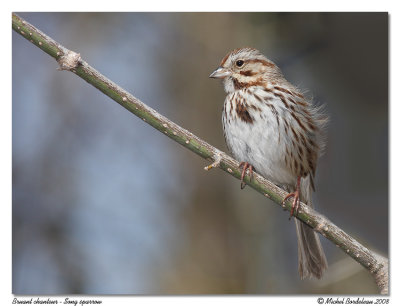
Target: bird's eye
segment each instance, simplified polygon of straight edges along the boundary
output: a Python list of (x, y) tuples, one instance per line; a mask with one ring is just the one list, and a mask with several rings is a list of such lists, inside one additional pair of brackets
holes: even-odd
[(236, 66), (239, 67), (243, 66), (244, 62), (243, 60), (237, 60), (236, 62)]

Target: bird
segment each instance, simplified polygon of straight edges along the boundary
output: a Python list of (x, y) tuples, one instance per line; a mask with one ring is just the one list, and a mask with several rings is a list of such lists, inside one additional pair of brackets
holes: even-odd
[[(293, 197), (293, 203), (290, 213), (290, 217), (297, 214), (300, 200), (312, 208), (312, 194), (315, 189), (314, 181), (318, 159), (322, 153), (325, 144), (324, 135), (324, 129), (328, 119), (324, 113), (321, 106), (316, 106), (307, 99), (301, 90), (287, 81), (278, 66), (255, 48), (246, 47), (236, 49), (228, 53), (222, 60), (218, 68), (211, 73), (210, 78), (221, 79), (223, 83), (226, 94), (222, 112), (223, 133), (227, 146), (233, 157), (240, 161), (241, 175), (241, 189), (245, 187), (244, 177), (248, 172), (251, 180), (254, 171), (271, 181), (288, 192), (282, 203)], [(314, 277), (318, 279), (322, 277), (328, 266), (326, 258), (317, 234), (311, 227), (295, 218), (295, 222), (298, 244), (298, 271), (301, 279)]]

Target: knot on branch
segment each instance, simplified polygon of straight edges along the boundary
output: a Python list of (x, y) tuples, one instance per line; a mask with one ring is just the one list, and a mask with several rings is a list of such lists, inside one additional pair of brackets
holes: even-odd
[(76, 68), (77, 68), (81, 60), (81, 58), (80, 54), (73, 51), (68, 50), (67, 53), (66, 53), (60, 57), (57, 61), (59, 65), (58, 71), (59, 70), (66, 70), (71, 71)]
[(222, 157), (221, 152), (217, 150), (217, 154), (216, 152), (213, 157), (214, 161), (212, 164), (205, 167), (204, 166), (204, 170), (208, 171), (212, 169), (213, 168), (215, 168), (220, 167), (220, 163), (222, 159)]

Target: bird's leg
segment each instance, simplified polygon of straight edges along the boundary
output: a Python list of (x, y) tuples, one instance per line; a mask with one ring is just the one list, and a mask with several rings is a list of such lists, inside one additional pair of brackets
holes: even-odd
[(254, 169), (252, 165), (247, 162), (241, 162), (239, 165), (239, 169), (243, 167), (242, 173), (241, 176), (241, 189), (245, 189), (244, 188), (246, 185), (245, 181), (244, 183), (244, 178), (246, 174), (246, 170), (248, 169), (249, 170), (249, 174), (250, 180), (250, 182), (253, 176), (253, 171)]
[(291, 197), (294, 197), (289, 219), (290, 221), (290, 219), (294, 214), (297, 215), (300, 204), (300, 198), (299, 200), (300, 192), (300, 184), (301, 176), (298, 176), (297, 180), (296, 189), (294, 192), (290, 193), (283, 199), (282, 203), (283, 205), (285, 201)]

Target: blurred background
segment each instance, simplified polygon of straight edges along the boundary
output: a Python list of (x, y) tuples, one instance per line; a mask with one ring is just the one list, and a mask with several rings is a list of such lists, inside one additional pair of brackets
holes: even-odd
[[(288, 221), (288, 213), (250, 188), (241, 190), (239, 181), (219, 170), (204, 172), (205, 161), (152, 128), (72, 73), (58, 70), (56, 61), (13, 31), (13, 86), (12, 137), (13, 225), (13, 294), (370, 294), (378, 293), (373, 279), (366, 270), (323, 237), (322, 241), (330, 267), (323, 280), (300, 280), (297, 271), (297, 245), (294, 224)], [(316, 209), (373, 251), (388, 257), (388, 15), (384, 13), (18, 13), (26, 20), (68, 48), (80, 53), (83, 59), (103, 74), (164, 115), (223, 151), (227, 151), (222, 132), (221, 112), (225, 94), (221, 83), (207, 77), (231, 49), (246, 46), (255, 47), (280, 66), (288, 81), (308, 91), (316, 103), (325, 105), (330, 118), (325, 155), (319, 161), (314, 198)]]

